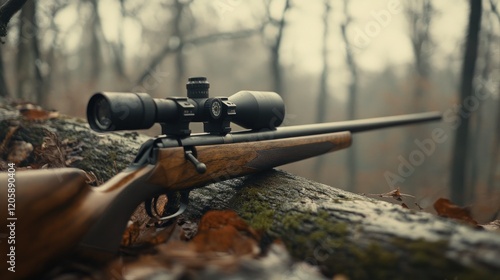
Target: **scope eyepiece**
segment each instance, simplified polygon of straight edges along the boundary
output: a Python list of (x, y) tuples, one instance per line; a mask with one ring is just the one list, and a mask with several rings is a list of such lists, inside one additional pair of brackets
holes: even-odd
[(150, 128), (154, 123), (160, 123), (162, 127), (162, 133), (175, 136), (186, 136), (190, 135), (189, 122), (204, 122), (204, 131), (213, 134), (224, 135), (231, 131), (230, 122), (234, 122), (244, 128), (255, 130), (268, 129), (274, 129), (283, 123), (285, 112), (284, 102), (278, 94), (273, 92), (241, 91), (229, 97), (218, 97), (212, 98), (208, 97), (209, 84), (204, 77), (190, 78), (187, 85), (188, 97), (171, 97), (164, 99), (155, 99), (145, 93), (130, 93), (102, 92), (94, 94), (89, 101), (87, 109), (87, 119), (92, 129), (99, 132), (122, 130), (133, 130)]

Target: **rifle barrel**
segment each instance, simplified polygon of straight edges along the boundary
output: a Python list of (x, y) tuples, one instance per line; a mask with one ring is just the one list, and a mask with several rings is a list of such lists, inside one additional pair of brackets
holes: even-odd
[(314, 135), (344, 131), (348, 131), (355, 133), (390, 127), (428, 122), (441, 120), (442, 116), (440, 112), (427, 112), (420, 113), (383, 117), (335, 122), (316, 124), (300, 125), (284, 127), (279, 127), (275, 130), (253, 131), (239, 131), (222, 136), (202, 134), (197, 134), (181, 139), (166, 137), (160, 139), (160, 147), (174, 147), (179, 146), (179, 141), (185, 146), (213, 145), (267, 140)]
[(304, 136), (302, 135), (293, 135), (296, 133), (302, 133), (310, 135), (345, 131), (349, 131), (352, 133), (368, 131), (378, 129), (411, 124), (441, 120), (442, 116), (440, 112), (427, 112), (423, 113), (420, 113), (383, 117), (335, 122), (287, 127), (281, 127), (276, 130), (278, 135), (285, 134), (281, 137), (285, 137)]

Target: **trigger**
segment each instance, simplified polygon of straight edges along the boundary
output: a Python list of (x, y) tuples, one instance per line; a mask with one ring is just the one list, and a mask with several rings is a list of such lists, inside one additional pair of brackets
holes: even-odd
[(167, 193), (167, 198), (168, 200), (165, 206), (164, 214), (173, 212), (175, 213), (166, 216), (162, 216), (159, 212), (157, 206), (158, 201), (158, 197), (155, 197), (150, 200), (145, 201), (145, 207), (146, 211), (149, 216), (157, 221), (155, 224), (156, 227), (162, 227), (166, 226), (170, 224), (170, 220), (182, 214), (187, 208), (189, 201), (189, 191), (184, 191), (182, 192), (171, 192)]

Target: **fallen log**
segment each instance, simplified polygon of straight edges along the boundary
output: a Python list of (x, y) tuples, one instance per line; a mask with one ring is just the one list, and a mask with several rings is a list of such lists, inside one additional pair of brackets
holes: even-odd
[(398, 205), (380, 201), (308, 180), (282, 171), (273, 170), (268, 172), (210, 185), (191, 192), (191, 203), (186, 215), (194, 219), (209, 209), (233, 209), (253, 227), (264, 231), (272, 238), (282, 239), (294, 257), (319, 266), (324, 274), (330, 276), (340, 273), (354, 279), (490, 279), (498, 276), (500, 269), (500, 234), (477, 229), (457, 222), (419, 211), (406, 209)]
[[(463, 224), (418, 211), (405, 209), (398, 205), (391, 204), (318, 183), (277, 170), (216, 183), (191, 192), (190, 205), (183, 217), (188, 220), (198, 220), (206, 211), (214, 209), (233, 209), (254, 228), (261, 231), (269, 240), (281, 239), (296, 260), (303, 260), (319, 267), (327, 277), (342, 274), (354, 279), (397, 279), (401, 278), (418, 279), (493, 279), (500, 271), (500, 234), (477, 229)], [(47, 119), (27, 119), (11, 107), (4, 105), (0, 110), (0, 137), (3, 149), (2, 156), (7, 157), (13, 141), (23, 141), (34, 146), (34, 153), (24, 160), (25, 164), (30, 161), (30, 157), (41, 156), (40, 149), (47, 146), (47, 138), (67, 148), (60, 150), (61, 165), (81, 168), (94, 174), (99, 181), (106, 181), (129, 163), (133, 158), (139, 147), (148, 137), (134, 133), (118, 133), (98, 134), (90, 130), (85, 121), (76, 118), (58, 117)], [(69, 161), (76, 155), (78, 159)]]

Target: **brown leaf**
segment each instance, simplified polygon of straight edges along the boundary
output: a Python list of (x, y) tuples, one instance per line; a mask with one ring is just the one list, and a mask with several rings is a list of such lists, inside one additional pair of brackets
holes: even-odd
[(130, 246), (135, 243), (137, 239), (139, 236), (140, 230), (140, 226), (138, 222), (135, 222), (129, 221), (128, 225), (122, 236), (121, 246)]
[(59, 112), (55, 111), (47, 111), (40, 107), (33, 104), (24, 104), (16, 106), (23, 118), (27, 120), (44, 120), (51, 119), (59, 117)]
[[(137, 246), (135, 247), (154, 245), (164, 243), (171, 237), (175, 228), (175, 223), (164, 228), (159, 229), (153, 226), (155, 220), (148, 216), (145, 210), (145, 204), (141, 203), (132, 214), (127, 228), (122, 239), (122, 246)], [(158, 200), (158, 211), (163, 212), (163, 208), (167, 200), (165, 196), (160, 196)], [(97, 180), (94, 174), (87, 174), (87, 178)], [(177, 238), (179, 241), (181, 238)]]
[(192, 240), (197, 252), (223, 252), (240, 256), (249, 254), (254, 256), (258, 251), (258, 240), (259, 238), (254, 230), (233, 211), (229, 210), (225, 210), (223, 211), (209, 211), (203, 216), (200, 222), (197, 235)]
[(0, 145), (0, 156), (3, 156), (6, 150), (10, 140), (13, 135), (17, 130), (20, 127), (16, 126), (11, 126), (8, 131), (5, 137)]
[(137, 221), (130, 221), (122, 237), (121, 245), (126, 247), (130, 246), (155, 245), (165, 243), (171, 235), (175, 226), (175, 223), (172, 225), (164, 228), (158, 229), (154, 227), (147, 227), (146, 224), (142, 224)]
[(410, 209), (409, 208), (405, 203), (402, 203), (401, 206), (406, 209)]
[(462, 208), (454, 204), (450, 200), (443, 198), (439, 198), (434, 204), (434, 208), (437, 212), (438, 215), (443, 217), (455, 219), (474, 226), (478, 226), (478, 223), (471, 217), (470, 212), (467, 208)]

